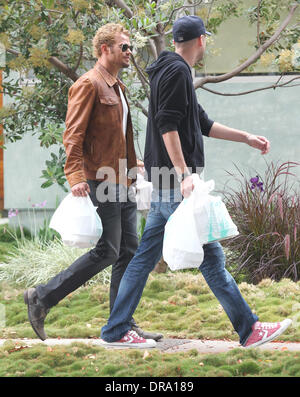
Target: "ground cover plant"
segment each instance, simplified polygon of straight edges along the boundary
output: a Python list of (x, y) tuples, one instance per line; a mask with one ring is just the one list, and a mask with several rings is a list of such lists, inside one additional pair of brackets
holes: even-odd
[(0, 377), (7, 377), (242, 377), (296, 377), (300, 375), (300, 353), (281, 351), (271, 351), (236, 349), (225, 353), (215, 354), (199, 354), (195, 349), (182, 353), (163, 353), (156, 349), (150, 350), (107, 350), (103, 348), (76, 343), (69, 346), (47, 346), (40, 344), (29, 347), (14, 344), (11, 340), (0, 348)]
[[(0, 329), (0, 337), (8, 339), (0, 349), (0, 376), (5, 377), (58, 377), (104, 377), (108, 376), (119, 377), (161, 377), (201, 376), (218, 377), (244, 376), (255, 377), (269, 377), (276, 376), (295, 377), (300, 376), (300, 353), (285, 351), (286, 347), (273, 352), (256, 349), (234, 349), (226, 353), (216, 354), (200, 354), (195, 350), (179, 353), (165, 353), (158, 350), (106, 350), (100, 347), (75, 343), (69, 346), (47, 346), (42, 343), (28, 347), (10, 340), (18, 338), (36, 338), (29, 324), (20, 286), (6, 284), (1, 282), (0, 302), (5, 306), (6, 326)], [(172, 273), (163, 274), (151, 274), (140, 305), (135, 315), (137, 322), (146, 329), (163, 331), (165, 337), (238, 340), (230, 323), (219, 304), (207, 287), (202, 276), (184, 272)], [(46, 320), (46, 329), (49, 337), (64, 338), (93, 338), (99, 336), (101, 326), (105, 323), (109, 312), (108, 301), (108, 284), (98, 283), (82, 287), (67, 297), (51, 310)], [(295, 283), (290, 280), (283, 280), (278, 283), (267, 278), (256, 286), (245, 283), (240, 284), (241, 291), (251, 306), (267, 321), (282, 319), (287, 316), (293, 318), (294, 324), (279, 339), (285, 341), (300, 341), (299, 321), (300, 317), (300, 283)]]
[(265, 174), (261, 175), (256, 172), (251, 177), (248, 173), (244, 173), (237, 168), (237, 175), (230, 174), (238, 184), (238, 188), (232, 188), (228, 185), (224, 193), (226, 205), (241, 234), (230, 240), (226, 245), (237, 254), (236, 256), (238, 271), (245, 275), (245, 280), (257, 283), (265, 278), (271, 278), (277, 281), (287, 277), (295, 281), (300, 279), (300, 200), (299, 181), (293, 172), (295, 167), (299, 167), (300, 163), (290, 162), (266, 164)]
[[(201, 274), (197, 275), (186, 272), (180, 272), (174, 273), (168, 272), (163, 274), (150, 274), (142, 299), (135, 314), (136, 321), (145, 329), (163, 332), (165, 337), (208, 339), (225, 339), (238, 341), (237, 335), (222, 308), (210, 290)], [(99, 282), (94, 284), (84, 286), (70, 294), (51, 310), (46, 319), (45, 328), (49, 338), (88, 338), (99, 337), (101, 327), (105, 324), (109, 314), (109, 284)], [(276, 282), (266, 278), (257, 285), (249, 284), (244, 282), (239, 284), (240, 290), (254, 312), (258, 314), (262, 321), (277, 321), (288, 317), (294, 320), (293, 325), (279, 338), (284, 341), (300, 342), (300, 282), (296, 283), (287, 279)], [(1, 282), (0, 287), (0, 301), (5, 311), (5, 327), (0, 327), (0, 338), (34, 338), (35, 334), (28, 323), (26, 307), (23, 301), (23, 287)]]
[[(174, 354), (164, 353), (157, 350), (141, 351), (137, 350), (115, 351), (76, 343), (69, 346), (46, 346), (42, 344), (26, 347), (11, 340), (18, 338), (36, 338), (27, 318), (27, 309), (23, 301), (23, 292), (25, 288), (44, 282), (72, 263), (74, 259), (83, 254), (84, 250), (63, 246), (59, 239), (47, 241), (29, 238), (15, 241), (3, 241), (7, 253), (0, 267), (0, 300), (2, 317), (0, 323), (0, 337), (8, 340), (0, 349), (0, 376), (8, 377), (17, 376), (23, 377), (34, 376), (113, 376), (117, 377), (128, 376), (170, 376), (174, 377), (187, 376), (208, 376), (212, 377), (247, 376), (253, 377), (268, 376), (300, 376), (300, 354), (286, 351), (284, 346), (277, 351), (270, 352), (257, 350), (235, 349), (225, 354), (199, 354), (196, 350)], [(179, 272), (151, 273), (134, 318), (145, 329), (162, 332), (165, 338), (210, 339), (222, 339), (238, 341), (238, 337), (219, 303), (210, 290), (201, 274), (195, 270), (187, 270)], [(46, 319), (45, 328), (49, 338), (97, 338), (109, 315), (109, 293), (110, 267), (70, 294), (51, 310)], [(277, 321), (288, 317), (293, 319), (293, 325), (280, 337), (281, 341), (300, 342), (300, 281), (283, 278), (278, 282), (269, 278), (265, 278), (255, 284), (247, 283), (244, 277), (239, 276), (238, 281), (240, 290), (254, 312), (258, 314), (261, 321)], [(234, 270), (238, 256), (236, 251), (226, 249), (229, 270)]]

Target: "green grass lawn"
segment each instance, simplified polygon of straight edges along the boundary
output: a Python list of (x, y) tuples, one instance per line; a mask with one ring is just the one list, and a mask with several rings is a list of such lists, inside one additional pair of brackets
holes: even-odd
[(0, 377), (7, 377), (131, 377), (238, 377), (242, 376), (257, 377), (296, 377), (300, 375), (300, 354), (289, 352), (271, 352), (252, 349), (248, 350), (234, 349), (226, 353), (212, 354), (199, 354), (195, 349), (182, 353), (163, 353), (158, 350), (107, 350), (103, 348), (76, 343), (68, 346), (59, 346), (51, 347), (40, 344), (25, 348), (15, 345), (9, 341), (0, 350)]
[[(0, 350), (0, 376), (173, 376), (300, 376), (300, 354), (286, 351), (265, 352), (253, 349), (235, 349), (227, 353), (203, 355), (194, 350), (182, 353), (170, 354), (151, 349), (146, 356), (144, 351), (132, 350), (118, 351), (106, 350), (102, 347), (79, 345), (47, 347), (42, 344), (28, 348), (20, 348), (9, 341)], [(164, 337), (239, 340), (223, 310), (200, 274), (185, 272), (159, 274), (151, 273), (139, 306), (135, 314), (135, 318), (139, 325), (145, 329), (162, 332)], [(101, 328), (105, 323), (109, 313), (108, 295), (109, 285), (100, 283), (82, 287), (62, 300), (56, 307), (52, 308), (46, 319), (45, 328), (49, 338), (88, 338), (99, 337)], [(277, 321), (288, 317), (294, 319), (293, 325), (281, 336), (279, 340), (300, 342), (300, 282), (296, 283), (286, 279), (276, 283), (266, 279), (256, 286), (245, 283), (239, 284), (240, 290), (252, 309), (259, 315), (261, 321)], [(0, 337), (8, 339), (21, 338), (36, 338), (28, 322), (26, 306), (23, 302), (23, 288), (3, 282), (0, 285), (0, 301), (5, 307), (5, 327), (0, 328)]]
[[(173, 273), (169, 272), (162, 274), (150, 274), (142, 299), (134, 316), (139, 325), (149, 330), (163, 331), (166, 337), (210, 339), (218, 339), (239, 340), (230, 323), (227, 316), (207, 285), (202, 276), (187, 272), (181, 272)], [(64, 338), (97, 337), (109, 314), (109, 284), (98, 284), (82, 287), (62, 300), (58, 305), (52, 308), (46, 319), (45, 327), (50, 338), (59, 337)], [(266, 279), (256, 286), (245, 283), (239, 284), (240, 290), (254, 312), (259, 315), (261, 321), (275, 321), (287, 318), (300, 317), (300, 282), (296, 283), (286, 279), (276, 283)], [(0, 285), (0, 300), (6, 307), (6, 327), (0, 330), (0, 337), (22, 337), (33, 338), (34, 334), (27, 320), (26, 306), (23, 301), (23, 289), (3, 282)], [(295, 325), (291, 327), (282, 335), (281, 340), (300, 341), (300, 333), (299, 320), (295, 319)]]

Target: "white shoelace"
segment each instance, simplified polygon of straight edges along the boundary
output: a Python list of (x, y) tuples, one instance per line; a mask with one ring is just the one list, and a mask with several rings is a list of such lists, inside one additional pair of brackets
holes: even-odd
[(139, 340), (143, 340), (145, 338), (140, 337), (136, 332), (136, 331), (131, 330), (126, 334), (126, 338), (127, 340), (129, 335), (130, 336), (134, 338)]
[(260, 323), (257, 328), (270, 329), (277, 327), (277, 323), (265, 322), (264, 323)]

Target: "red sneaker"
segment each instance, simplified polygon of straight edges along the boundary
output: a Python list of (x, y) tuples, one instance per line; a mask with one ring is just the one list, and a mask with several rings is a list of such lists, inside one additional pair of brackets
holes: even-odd
[(139, 336), (135, 331), (131, 330), (129, 330), (119, 341), (113, 342), (107, 342), (103, 340), (101, 340), (101, 344), (105, 347), (118, 347), (137, 348), (141, 349), (146, 348), (151, 348), (156, 347), (156, 343), (155, 340), (151, 339), (143, 339), (145, 338)]
[(281, 334), (292, 324), (292, 320), (286, 319), (281, 322), (273, 323), (262, 323), (258, 321), (252, 325), (252, 332), (244, 346), (246, 348), (259, 346), (265, 343), (273, 340)]

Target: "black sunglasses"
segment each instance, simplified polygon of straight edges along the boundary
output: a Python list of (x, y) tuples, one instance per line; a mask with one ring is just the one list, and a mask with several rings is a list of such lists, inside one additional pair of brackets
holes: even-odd
[(133, 51), (133, 47), (132, 45), (124, 44), (120, 44), (119, 47), (121, 48), (122, 52), (126, 52), (129, 48), (131, 52)]

